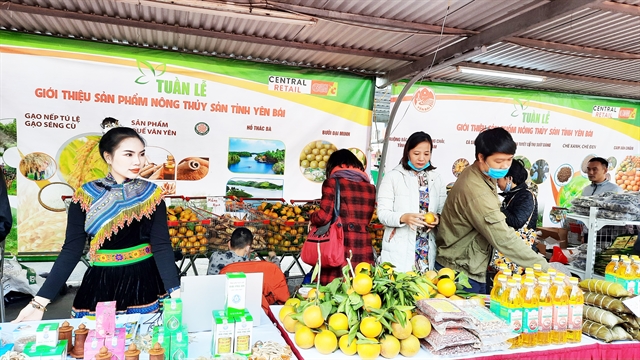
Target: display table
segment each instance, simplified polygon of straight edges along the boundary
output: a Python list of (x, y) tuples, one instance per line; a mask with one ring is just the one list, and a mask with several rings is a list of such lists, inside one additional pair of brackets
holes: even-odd
[[(510, 350), (483, 353), (457, 357), (455, 359), (511, 360), (515, 359), (522, 360), (536, 360), (540, 359), (561, 360), (592, 359), (617, 360), (640, 359), (640, 341), (625, 341), (606, 344), (583, 334), (581, 343), (570, 343), (562, 345), (554, 345), (529, 348), (521, 348)], [(331, 355), (322, 355), (315, 348), (307, 349), (301, 349), (296, 346), (292, 336), (285, 331), (283, 326), (277, 317), (281, 307), (273, 305), (270, 309), (275, 316), (275, 320), (281, 332), (300, 360), (315, 360), (325, 358), (351, 360), (358, 357), (344, 355), (339, 349)], [(454, 359), (454, 357), (433, 355), (427, 350), (421, 348), (415, 359)], [(406, 359), (399, 354), (398, 359)], [(380, 355), (377, 359), (384, 359)]]
[[(253, 328), (253, 337), (251, 341), (252, 345), (257, 341), (271, 341), (283, 344), (287, 344), (285, 340), (278, 329), (263, 311), (260, 324), (262, 325)], [(206, 357), (210, 357), (211, 339), (211, 331), (204, 331), (206, 332), (190, 333), (189, 354), (189, 358)], [(25, 325), (37, 327), (40, 323), (60, 322), (67, 321), (76, 329), (84, 321), (81, 319), (61, 319), (59, 320), (47, 320), (39, 322), (25, 322), (17, 324), (9, 323), (2, 323), (1, 325), (3, 334), (11, 333), (16, 327)], [(138, 333), (144, 335), (151, 329), (153, 325), (150, 321), (154, 314), (146, 314), (141, 317), (140, 325)], [(149, 360), (149, 355), (145, 352), (141, 352), (140, 357), (141, 360)]]

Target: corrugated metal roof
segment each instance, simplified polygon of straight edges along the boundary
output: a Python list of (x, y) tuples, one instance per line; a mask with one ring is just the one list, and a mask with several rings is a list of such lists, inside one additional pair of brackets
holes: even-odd
[[(134, 0), (12, 0), (8, 7), (0, 2), (0, 27), (20, 31), (111, 42), (262, 62), (343, 70), (361, 73), (383, 75), (428, 55), (466, 39), (465, 35), (446, 35), (441, 38), (439, 32), (444, 21), (445, 33), (481, 32), (537, 7), (557, 4), (544, 0), (499, 1), (495, 0), (461, 0), (439, 1), (409, 0), (360, 0), (356, 1), (310, 0), (268, 1), (276, 8), (294, 7), (298, 13), (306, 13), (319, 20), (312, 27), (206, 14), (189, 7), (174, 9), (141, 5)], [(545, 42), (621, 52), (625, 56), (640, 55), (640, 16), (629, 15), (629, 8), (640, 7), (640, 0), (617, 0), (606, 2), (604, 7), (583, 8), (512, 35), (535, 41), (536, 46), (516, 45), (508, 41), (488, 43), (488, 52), (466, 61), (500, 67), (583, 76), (585, 81), (550, 78), (540, 85), (457, 73), (452, 66), (428, 75), (441, 81), (478, 83), (486, 85), (512, 86), (635, 98), (640, 99), (640, 86), (601, 84), (598, 79), (621, 80), (640, 83), (640, 57), (633, 60), (604, 59), (589, 49), (545, 48)], [(254, 6), (265, 6), (265, 1), (251, 0)], [(236, 0), (235, 5), (249, 4), (250, 0)], [(266, 43), (264, 39), (283, 43)], [(243, 38), (231, 38), (234, 33)]]

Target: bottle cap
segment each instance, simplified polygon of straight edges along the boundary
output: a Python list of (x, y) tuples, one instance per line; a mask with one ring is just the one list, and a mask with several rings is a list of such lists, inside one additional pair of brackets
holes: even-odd
[(503, 274), (502, 274), (498, 276), (497, 280), (501, 282), (503, 281), (507, 281), (507, 276)]
[(516, 280), (512, 279), (510, 279), (508, 280), (508, 284), (509, 286), (513, 286), (517, 285), (517, 284)]
[(572, 284), (575, 283), (575, 284), (579, 283), (579, 279), (576, 277), (570, 277), (569, 280)]
[(534, 270), (541, 271), (542, 269), (542, 268), (541, 264), (534, 264), (533, 267)]
[(526, 278), (524, 281), (524, 285), (529, 285), (533, 286), (534, 284), (534, 280), (530, 278)]

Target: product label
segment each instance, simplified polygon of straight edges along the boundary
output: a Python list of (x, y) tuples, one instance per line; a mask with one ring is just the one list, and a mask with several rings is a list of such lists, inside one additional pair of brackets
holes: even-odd
[(490, 310), (495, 314), (498, 316), (500, 316), (500, 302), (492, 299), (491, 301), (490, 299)]
[(539, 306), (538, 314), (539, 318), (538, 325), (539, 323), (538, 332), (547, 332), (551, 331), (552, 327), (553, 317), (553, 307), (550, 305)]
[(457, 313), (462, 311), (456, 306), (450, 302), (448, 301), (435, 301), (431, 300), (428, 305), (432, 307), (438, 312), (451, 313)]
[(509, 308), (508, 311), (508, 322), (512, 328), (516, 333), (522, 332), (523, 311), (519, 308), (514, 308), (516, 309)]
[(568, 305), (553, 305), (553, 319), (552, 326), (553, 330), (558, 331), (563, 331), (567, 330), (568, 312)]
[(529, 307), (525, 308), (524, 307), (523, 326), (522, 332), (526, 333), (535, 333), (538, 331), (539, 323), (539, 314), (538, 307)]
[(580, 332), (582, 328), (583, 316), (583, 304), (573, 304), (569, 306), (568, 315), (567, 330), (580, 330)]

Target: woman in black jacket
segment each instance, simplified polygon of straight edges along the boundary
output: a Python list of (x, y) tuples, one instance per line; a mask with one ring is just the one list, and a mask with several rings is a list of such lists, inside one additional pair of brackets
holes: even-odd
[(507, 225), (517, 230), (526, 225), (528, 229), (536, 229), (536, 225), (538, 216), (538, 203), (536, 198), (532, 191), (528, 188), (526, 181), (528, 177), (528, 173), (521, 160), (514, 160), (506, 176), (497, 180), (498, 187), (504, 192), (500, 195), (504, 197), (501, 209), (505, 216)]

